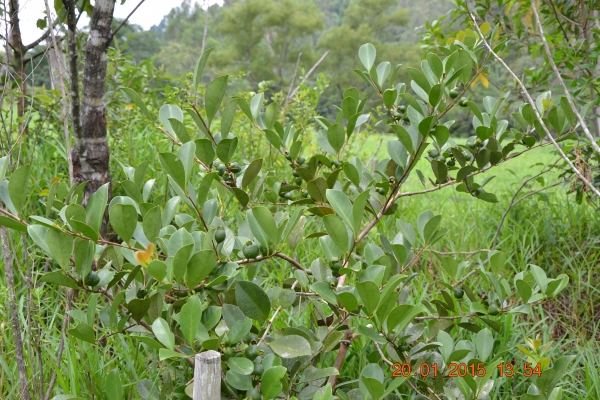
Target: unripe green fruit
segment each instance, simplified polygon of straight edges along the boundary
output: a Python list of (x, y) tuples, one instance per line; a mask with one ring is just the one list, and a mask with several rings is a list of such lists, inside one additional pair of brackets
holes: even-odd
[(380, 194), (380, 195), (384, 195), (386, 194), (386, 190), (384, 188), (380, 187), (378, 187), (377, 189), (376, 187), (376, 192)]
[(136, 296), (139, 299), (143, 299), (147, 294), (147, 289), (143, 288), (139, 288), (137, 291)]
[(290, 153), (286, 151), (284, 152), (284, 156), (287, 160), (291, 160), (292, 158), (290, 154), (288, 154)]
[(216, 230), (214, 236), (215, 240), (217, 243), (221, 243), (225, 240), (226, 236), (226, 233), (224, 229), (220, 228)]
[(428, 152), (429, 157), (433, 158), (434, 159), (438, 157), (440, 155), (438, 150), (434, 148), (432, 150), (431, 148)]
[(462, 299), (464, 296), (464, 290), (459, 288), (458, 288), (454, 290), (454, 295), (456, 299)]
[(329, 276), (326, 278), (326, 282), (333, 286), (337, 285), (338, 281), (339, 280), (335, 277), (333, 276)]
[(245, 338), (245, 341), (248, 343), (252, 342), (257, 340), (257, 335), (253, 333), (248, 333)]
[(175, 292), (175, 296), (181, 298), (186, 297), (188, 294), (189, 293), (185, 290), (179, 290)]
[(226, 171), (226, 166), (223, 164), (218, 164), (216, 168), (219, 176), (223, 176)]
[(226, 347), (224, 350), (221, 358), (225, 361), (227, 360), (233, 356), (233, 351), (230, 347)]
[(262, 375), (264, 371), (264, 366), (263, 368), (262, 364), (255, 364), (254, 367), (254, 371), (253, 369), (252, 375), (256, 376), (260, 376)]
[(485, 192), (484, 190), (480, 188), (480, 189), (475, 190), (474, 194), (476, 197), (484, 193)]
[(305, 163), (305, 158), (301, 156), (297, 158), (297, 164), (302, 165)]
[(290, 192), (285, 192), (283, 196), (284, 198), (289, 200), (293, 199), (293, 194)]
[(451, 167), (455, 166), (456, 163), (454, 162), (456, 161), (451, 159), (447, 161), (447, 165)]
[(302, 197), (307, 198), (308, 198), (309, 194), (308, 191), (304, 190), (302, 192)]
[(456, 99), (459, 95), (459, 92), (457, 86), (449, 91), (449, 95), (452, 99)]
[(406, 352), (410, 350), (410, 346), (406, 343), (402, 343), (404, 344), (400, 345), (399, 350), (402, 352)]
[(464, 99), (462, 99), (458, 102), (459, 106), (463, 107), (467, 107), (468, 100), (467, 102), (467, 100), (463, 98)]
[(337, 271), (342, 268), (342, 261), (338, 259), (340, 258), (335, 257), (331, 259), (330, 267), (333, 271)]
[(402, 105), (401, 105), (396, 109), (402, 113), (406, 112), (406, 106)]
[(237, 162), (232, 162), (230, 166), (230, 170), (234, 173), (237, 173), (241, 171), (241, 167), (240, 166)]
[(301, 185), (302, 183), (302, 179), (300, 178), (296, 178), (295, 181), (296, 185)]
[(251, 241), (248, 241), (242, 250), (245, 257), (249, 259), (254, 259), (258, 256), (259, 252), (259, 249), (257, 245), (252, 243)]
[(259, 350), (257, 346), (256, 345), (252, 345), (247, 347), (244, 354), (245, 354), (246, 358), (250, 360), (254, 360), (259, 354)]
[(292, 174), (294, 177), (299, 177), (299, 175), (297, 171), (295, 169), (294, 171), (293, 169)]
[(490, 315), (495, 316), (499, 314), (499, 311), (497, 306), (493, 304), (489, 307), (489, 311), (488, 311)]
[(246, 396), (252, 400), (260, 400), (261, 398), (261, 396), (259, 392), (256, 388), (252, 388), (246, 392)]
[(441, 156), (439, 156), (435, 159), (440, 162), (444, 163), (446, 162), (446, 158), (445, 157), (440, 155)]
[(92, 271), (86, 276), (85, 280), (85, 284), (88, 286), (93, 287), (97, 286), (100, 282), (100, 278), (98, 274), (94, 271)]
[(269, 255), (269, 249), (267, 249), (264, 245), (260, 244), (259, 246), (259, 250), (262, 255), (265, 256)]

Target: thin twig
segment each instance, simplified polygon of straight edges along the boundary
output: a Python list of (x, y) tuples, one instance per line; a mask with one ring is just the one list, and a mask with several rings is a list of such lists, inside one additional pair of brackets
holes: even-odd
[[(260, 339), (257, 345), (259, 346), (263, 343), (267, 336), (272, 326), (274, 321), (278, 315), (282, 308), (281, 304), (276, 310), (273, 315), (269, 321), (264, 333)], [(298, 283), (297, 279), (291, 286), (291, 290), (294, 290)]]
[(289, 97), (291, 102), (296, 93), (300, 88), (308, 79), (310, 76), (314, 71), (321, 63), (327, 56), (329, 54), (329, 50), (323, 54), (323, 55), (311, 68), (305, 75), (301, 81), (292, 92), (290, 96)]
[(459, 286), (470, 277), (480, 270), (477, 268), (475, 268), (468, 273), (462, 278), (453, 284), (451, 285), (454, 289), (455, 288)]
[(291, 100), (291, 95), (297, 76), (299, 66), (302, 56), (302, 52), (300, 52), (298, 56), (298, 57), (294, 72), (286, 98), (284, 106), (287, 106)]
[(278, 252), (277, 252), (273, 254), (273, 256), (281, 258), (287, 261), (298, 269), (302, 270), (304, 272), (310, 276), (313, 272), (305, 268), (298, 262), (294, 259), (282, 253)]
[(502, 216), (492, 241), (492, 250), (496, 248), (498, 236), (500, 231), (509, 212), (515, 205), (529, 195), (537, 193), (548, 188), (553, 187), (564, 182), (558, 182), (557, 184), (549, 186), (531, 193), (523, 197), (517, 201), (515, 201), (517, 196), (531, 181), (536, 179), (542, 175), (552, 170), (561, 159), (560, 158), (555, 162), (548, 168), (529, 178), (524, 181), (514, 194), (510, 202), (508, 207)]
[(107, 41), (110, 43), (116, 34), (121, 28), (129, 19), (142, 4), (146, 0), (141, 0), (132, 11), (120, 24), (112, 33), (110, 39)]
[(48, 24), (50, 25), (44, 33), (37, 39), (28, 45), (24, 46), (26, 52), (31, 49), (32, 49), (38, 45), (43, 41), (51, 34), (53, 34), (53, 31), (59, 21), (58, 19), (53, 22), (51, 20), (50, 14), (48, 14)]

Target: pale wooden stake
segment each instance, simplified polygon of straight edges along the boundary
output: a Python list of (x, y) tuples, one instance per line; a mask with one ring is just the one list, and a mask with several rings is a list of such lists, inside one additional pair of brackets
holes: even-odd
[(221, 354), (215, 351), (210, 350), (196, 355), (195, 358), (194, 385), (193, 396), (193, 400), (221, 400)]

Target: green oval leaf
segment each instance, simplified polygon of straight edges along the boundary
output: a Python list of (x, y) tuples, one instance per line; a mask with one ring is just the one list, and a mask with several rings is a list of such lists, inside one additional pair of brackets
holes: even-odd
[(267, 343), (272, 350), (278, 355), (283, 358), (295, 358), (305, 356), (311, 356), (312, 354), (311, 348), (309, 342), (303, 337), (296, 335), (290, 335), (281, 337), (269, 343)]
[(236, 283), (235, 294), (237, 304), (247, 317), (262, 322), (266, 321), (270, 313), (271, 305), (270, 301), (266, 293), (257, 285), (248, 281), (241, 281)]

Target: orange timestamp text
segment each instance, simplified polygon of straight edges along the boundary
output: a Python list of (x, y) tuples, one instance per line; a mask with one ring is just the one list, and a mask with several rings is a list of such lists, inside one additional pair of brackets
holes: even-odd
[[(440, 371), (437, 363), (431, 364), (422, 363), (418, 368), (413, 371), (413, 366), (409, 363), (393, 363), (392, 368), (392, 377), (408, 377), (414, 374), (425, 376), (430, 376), (437, 377), (440, 373), (449, 377), (463, 377), (467, 375), (474, 377), (483, 377), (488, 373), (484, 362), (474, 363), (453, 363), (448, 364), (447, 371)], [(542, 373), (540, 364), (534, 365), (528, 362), (523, 364), (522, 372), (517, 373), (514, 363), (502, 363), (497, 366), (500, 377), (506, 377), (521, 376), (530, 377), (534, 375), (539, 377)]]

